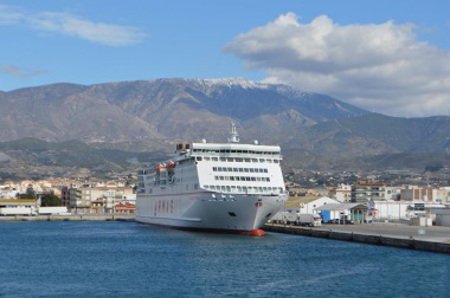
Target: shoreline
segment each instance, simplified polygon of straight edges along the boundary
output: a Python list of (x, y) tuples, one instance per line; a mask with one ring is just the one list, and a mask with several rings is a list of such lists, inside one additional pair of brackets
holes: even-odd
[[(328, 239), (376, 245), (410, 249), (430, 252), (450, 254), (450, 228), (444, 227), (417, 227), (398, 224), (353, 225), (329, 225), (318, 227), (306, 227), (268, 223), (262, 228), (268, 232), (281, 233)], [(39, 221), (124, 221), (135, 222), (135, 214), (80, 214), (74, 215), (46, 215), (26, 216), (22, 215), (12, 216), (0, 216), (0, 222)]]
[(17, 221), (135, 221), (135, 214), (71, 214), (69, 215), (41, 215), (31, 216), (27, 215), (5, 216), (0, 216), (0, 222)]

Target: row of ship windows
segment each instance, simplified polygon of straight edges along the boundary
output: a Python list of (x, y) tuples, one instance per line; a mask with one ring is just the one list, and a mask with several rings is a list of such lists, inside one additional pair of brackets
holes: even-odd
[(258, 177), (232, 176), (214, 176), (215, 181), (216, 180), (225, 181), (251, 181), (266, 182), (270, 182), (270, 178), (268, 177)]
[(257, 162), (264, 163), (264, 162), (271, 163), (278, 163), (278, 159), (252, 158), (243, 158), (223, 157), (210, 157), (204, 156), (206, 157), (197, 156), (196, 159), (198, 161), (202, 161), (203, 159), (206, 161), (212, 161), (231, 162), (246, 162), (259, 163)]
[(283, 190), (282, 188), (278, 187), (260, 187), (240, 186), (229, 186), (209, 185), (204, 185), (203, 188), (210, 190), (221, 191), (225, 191), (232, 192), (230, 191), (247, 192), (266, 192), (271, 191), (276, 192), (274, 191), (282, 192)]
[[(184, 187), (186, 191), (193, 190), (197, 190), (199, 189), (199, 185), (196, 183), (191, 185), (187, 184)], [(161, 183), (159, 186), (164, 189), (166, 187), (166, 183), (164, 182), (165, 183)], [(153, 188), (149, 188), (148, 191), (148, 193), (153, 193)], [(146, 189), (142, 188), (137, 192), (145, 192), (145, 190)]]
[(247, 154), (251, 154), (270, 155), (277, 155), (281, 153), (276, 151), (268, 152), (261, 151), (241, 150), (219, 149), (215, 150), (205, 149), (193, 149), (193, 152), (213, 153), (228, 153)]
[(222, 167), (213, 167), (213, 172), (237, 172), (256, 173), (268, 173), (268, 169), (262, 168), (240, 168)]

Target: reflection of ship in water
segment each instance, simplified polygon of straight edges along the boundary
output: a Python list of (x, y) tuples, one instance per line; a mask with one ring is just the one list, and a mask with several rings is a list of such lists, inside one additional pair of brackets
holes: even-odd
[(261, 226), (282, 208), (287, 197), (280, 165), (282, 159), (279, 146), (271, 146), (255, 144), (240, 144), (236, 129), (233, 124), (231, 137), (228, 143), (207, 143), (204, 139), (202, 143), (184, 144), (177, 144), (176, 153), (173, 159), (156, 165), (154, 169), (144, 169), (140, 171), (138, 188), (136, 220), (140, 222), (184, 228), (195, 229), (200, 229), (258, 234)]

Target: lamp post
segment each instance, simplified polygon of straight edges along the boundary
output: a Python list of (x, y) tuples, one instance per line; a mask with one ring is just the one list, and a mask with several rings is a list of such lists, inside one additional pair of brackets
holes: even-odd
[(112, 205), (113, 203), (112, 210), (112, 220), (115, 220), (115, 197), (112, 197)]

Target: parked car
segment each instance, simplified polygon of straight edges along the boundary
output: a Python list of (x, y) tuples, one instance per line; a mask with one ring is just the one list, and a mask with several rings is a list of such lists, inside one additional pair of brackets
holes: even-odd
[(327, 222), (330, 224), (340, 224), (341, 222), (341, 220), (339, 219), (333, 219)]

